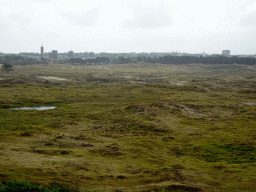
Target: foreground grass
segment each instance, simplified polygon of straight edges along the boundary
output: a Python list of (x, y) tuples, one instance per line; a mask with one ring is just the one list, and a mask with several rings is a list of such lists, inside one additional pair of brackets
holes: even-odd
[[(11, 76), (4, 75), (6, 81), (0, 85), (0, 181), (7, 181), (12, 179), (24, 180), (50, 187), (52, 183), (70, 185), (83, 190), (90, 188), (102, 191), (114, 190), (145, 191), (166, 189), (166, 191), (209, 191), (213, 190), (226, 191), (238, 190), (247, 191), (255, 191), (256, 155), (256, 119), (255, 79), (254, 74), (238, 72), (234, 74), (220, 71), (214, 75), (209, 72), (213, 69), (199, 66), (165, 66), (161, 67), (156, 65), (144, 66), (132, 65), (128, 66), (109, 66), (105, 68), (90, 67), (86, 68), (66, 66), (66, 68), (53, 66), (50, 71), (48, 66), (28, 66), (26, 70), (21, 68), (18, 73)], [(10, 108), (28, 106), (57, 106), (56, 109), (43, 111), (15, 110)], [(40, 73), (71, 80), (66, 82), (53, 80), (48, 82), (37, 77)], [(192, 76), (199, 78), (200, 82), (192, 82)], [(200, 70), (208, 73), (205, 77)], [(244, 76), (243, 80), (238, 81), (240, 76)]]
[(48, 188), (38, 185), (34, 185), (30, 183), (23, 181), (9, 181), (6, 183), (1, 183), (0, 181), (0, 191), (3, 192), (81, 192), (79, 190), (69, 186), (61, 186), (53, 185), (52, 187)]

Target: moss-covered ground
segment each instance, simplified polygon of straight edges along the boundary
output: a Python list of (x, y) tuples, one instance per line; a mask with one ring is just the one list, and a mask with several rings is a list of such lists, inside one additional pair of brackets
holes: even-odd
[[(256, 191), (256, 75), (256, 66), (235, 65), (163, 65), (139, 63), (126, 65), (83, 66), (67, 65), (35, 65), (14, 67), (14, 71), (8, 74), (0, 73), (0, 181), (5, 182), (11, 180), (22, 180), (48, 187), (54, 184), (70, 185), (81, 190), (90, 189), (102, 191), (153, 191), (181, 191)], [(56, 106), (56, 109), (38, 111), (34, 110), (16, 110), (11, 108), (26, 106)]]

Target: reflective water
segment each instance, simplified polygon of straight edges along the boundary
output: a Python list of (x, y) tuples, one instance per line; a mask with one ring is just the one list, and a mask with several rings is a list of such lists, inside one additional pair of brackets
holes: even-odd
[(11, 109), (20, 110), (43, 110), (54, 109), (58, 107), (52, 106), (40, 106), (38, 107), (25, 107), (17, 108), (13, 108)]

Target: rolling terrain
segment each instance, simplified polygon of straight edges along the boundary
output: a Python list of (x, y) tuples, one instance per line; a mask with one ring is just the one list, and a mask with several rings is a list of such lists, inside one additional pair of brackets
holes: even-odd
[[(102, 191), (162, 191), (225, 191), (256, 191), (256, 84), (256, 65), (206, 65), (200, 64), (178, 65), (148, 64), (142, 62), (137, 64), (88, 66), (66, 65), (37, 65), (15, 66), (13, 71), (8, 74), (0, 73), (0, 181), (17, 180), (23, 180), (46, 186), (54, 184), (66, 184), (79, 188), (80, 190), (91, 189)], [(56, 106), (56, 109), (44, 110), (14, 110), (12, 107)]]

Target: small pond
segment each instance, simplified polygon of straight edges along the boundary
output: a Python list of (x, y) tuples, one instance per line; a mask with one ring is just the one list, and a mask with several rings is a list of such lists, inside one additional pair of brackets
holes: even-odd
[(16, 108), (12, 108), (10, 109), (21, 110), (45, 110), (58, 108), (55, 106), (40, 106), (38, 107), (26, 107)]

